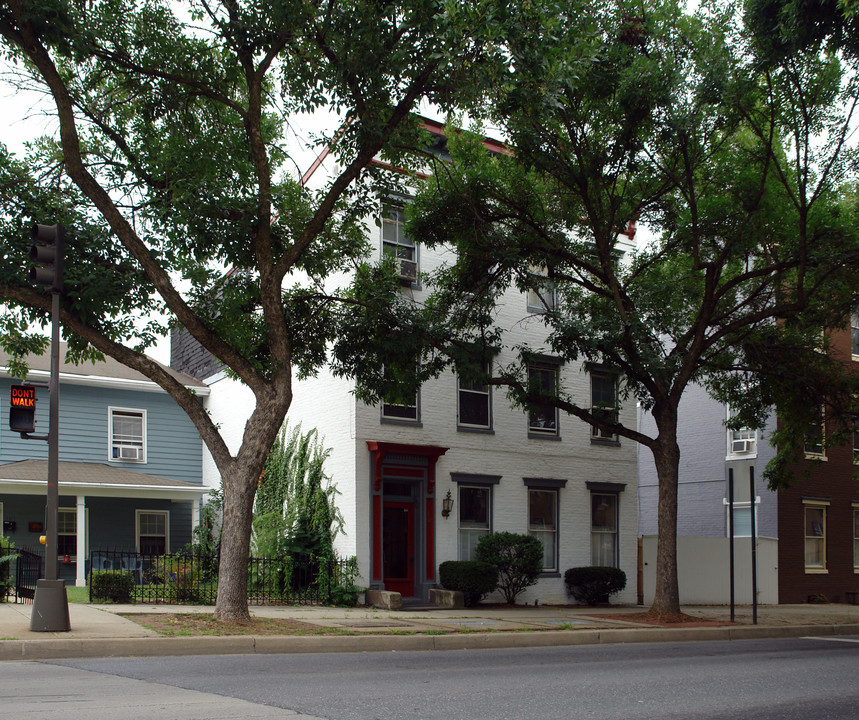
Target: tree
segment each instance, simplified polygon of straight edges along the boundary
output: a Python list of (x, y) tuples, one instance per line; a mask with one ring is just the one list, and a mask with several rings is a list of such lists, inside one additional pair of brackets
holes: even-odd
[[(821, 328), (842, 327), (855, 299), (854, 279), (859, 252), (854, 203), (839, 191), (855, 176), (848, 136), (857, 97), (856, 76), (832, 53), (804, 51), (766, 69), (757, 60), (754, 40), (728, 8), (710, 2), (694, 15), (670, 0), (646, 5), (631, 2), (555, 3), (549, 0), (518, 7), (503, 19), (511, 66), (493, 88), (489, 119), (504, 131), (514, 152), (491, 156), (465, 133), (449, 133), (452, 161), (439, 165), (411, 207), (409, 233), (423, 244), (454, 247), (457, 257), (433, 279), (436, 292), (422, 308), (394, 298), (379, 299), (373, 312), (354, 310), (354, 334), (341, 337), (343, 371), (358, 371), (364, 396), (372, 399), (385, 389), (378, 372), (350, 364), (350, 348), (387, 317), (411, 326), (398, 343), (403, 360), (420, 356), (418, 377), (448, 365), (474, 375), (493, 351), (511, 343), (493, 321), (493, 309), (509, 289), (545, 291), (546, 279), (532, 270), (542, 267), (558, 298), (541, 314), (549, 335), (544, 347), (517, 347), (519, 362), (494, 368), (479, 381), (506, 388), (512, 401), (529, 408), (550, 404), (606, 433), (642, 444), (654, 456), (659, 482), (659, 526), (654, 613), (668, 619), (679, 614), (676, 549), (679, 402), (690, 383), (705, 383), (716, 395), (733, 398), (743, 423), (757, 427), (772, 402), (785, 420), (780, 459), (769, 469), (771, 485), (786, 481), (784, 457), (795, 451), (824, 397), (841, 420), (857, 381), (821, 350)], [(621, 424), (613, 410), (559, 389), (550, 393), (527, 381), (528, 358), (547, 349), (558, 358), (615, 375), (617, 401), (638, 401), (656, 420), (653, 436)], [(652, 227), (656, 237), (627, 258), (619, 251), (618, 236), (632, 219)], [(357, 290), (369, 302), (375, 297), (369, 283)]]
[[(404, 151), (420, 143), (410, 115), (424, 100), (445, 108), (472, 89), (482, 66), (481, 14), (493, 4), (435, 0), (312, 2), (292, 0), (273, 2), (190, 0), (184, 4), (162, 0), (5, 0), (0, 6), (0, 53), (46, 93), (55, 109), (60, 139), (39, 139), (23, 162), (0, 150), (0, 219), (4, 248), (0, 270), (0, 295), (8, 302), (2, 316), (4, 348), (19, 356), (30, 350), (45, 351), (45, 339), (29, 329), (46, 323), (50, 297), (28, 285), (23, 276), (30, 222), (62, 222), (69, 230), (61, 319), (72, 357), (109, 355), (160, 384), (192, 419), (222, 475), (223, 491), (221, 559), (216, 616), (225, 619), (248, 619), (245, 583), (254, 496), (265, 459), (291, 404), (293, 375), (310, 375), (325, 359), (325, 346), (334, 333), (331, 301), (318, 291), (327, 276), (352, 267), (366, 251), (362, 219), (375, 208), (377, 193), (393, 183), (370, 164), (376, 156), (405, 166)], [(256, 403), (237, 453), (232, 454), (198, 399), (142, 352), (171, 326), (181, 326), (253, 391)], [(324, 109), (335, 117), (336, 132), (320, 131), (318, 148), (327, 148), (337, 165), (332, 178), (313, 191), (302, 182), (290, 153), (288, 131)]]

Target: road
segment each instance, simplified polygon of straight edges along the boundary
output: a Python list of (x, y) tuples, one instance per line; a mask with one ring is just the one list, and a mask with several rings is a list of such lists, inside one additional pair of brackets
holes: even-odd
[(426, 720), (584, 719), (667, 720), (673, 718), (719, 720), (801, 720), (855, 720), (859, 715), (859, 636), (748, 641), (616, 645), (537, 649), (461, 651), (90, 659), (0, 664), (0, 703), (4, 717), (27, 720), (133, 718), (137, 719), (272, 718), (343, 720), (398, 720), (405, 717)]

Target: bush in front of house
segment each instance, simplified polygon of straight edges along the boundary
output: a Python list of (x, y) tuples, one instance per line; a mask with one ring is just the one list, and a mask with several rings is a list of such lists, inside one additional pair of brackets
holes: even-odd
[(565, 581), (569, 594), (578, 601), (591, 606), (609, 602), (609, 596), (622, 590), (626, 587), (626, 575), (621, 569), (612, 567), (594, 566), (585, 566), (568, 569), (565, 573)]
[(439, 569), (439, 577), (440, 583), (444, 589), (462, 592), (465, 606), (470, 607), (478, 604), (483, 597), (494, 590), (498, 585), (498, 569), (490, 563), (479, 561), (447, 561), (440, 564)]
[(12, 576), (12, 561), (18, 556), (14, 551), (14, 545), (10, 539), (4, 537), (0, 537), (0, 602), (5, 602), (10, 589), (14, 584), (14, 579)]
[(516, 597), (526, 588), (535, 584), (542, 570), (544, 549), (540, 540), (533, 536), (507, 532), (498, 532), (481, 536), (475, 548), (475, 555), (477, 559), (494, 565), (498, 572), (498, 586), (508, 604), (515, 604)]
[(105, 571), (93, 571), (90, 575), (90, 592), (93, 600), (105, 600), (120, 603), (131, 603), (135, 585), (132, 571), (117, 571), (107, 570)]

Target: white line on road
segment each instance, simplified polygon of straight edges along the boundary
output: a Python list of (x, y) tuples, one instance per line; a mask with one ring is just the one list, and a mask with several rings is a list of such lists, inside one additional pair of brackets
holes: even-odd
[(855, 638), (830, 637), (811, 636), (805, 636), (800, 639), (820, 640), (840, 642), (855, 643), (859, 643), (859, 638), (853, 639)]

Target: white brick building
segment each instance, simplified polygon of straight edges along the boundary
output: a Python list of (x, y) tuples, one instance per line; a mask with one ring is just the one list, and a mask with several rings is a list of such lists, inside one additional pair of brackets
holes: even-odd
[[(627, 589), (613, 599), (618, 602), (635, 602), (637, 557), (637, 471), (635, 443), (593, 435), (591, 427), (577, 419), (550, 411), (543, 415), (512, 408), (501, 389), (460, 386), (454, 373), (446, 373), (422, 386), (414, 406), (369, 406), (354, 399), (352, 383), (322, 370), (316, 378), (294, 383), (295, 397), (288, 415), (290, 426), (315, 427), (332, 453), (324, 469), (337, 485), (346, 532), (336, 540), (340, 554), (357, 557), (364, 585), (400, 592), (405, 597), (427, 598), (429, 588), (437, 584), (439, 562), (469, 558), (476, 538), (488, 531), (532, 532), (543, 540), (545, 572), (538, 583), (520, 596), (519, 603), (568, 603), (563, 574), (567, 568), (592, 564), (617, 565), (627, 573)], [(219, 372), (203, 378), (212, 389), (206, 405), (233, 451), (237, 448), (254, 399), (248, 390)], [(537, 349), (547, 333), (533, 298), (511, 289), (497, 313), (497, 324), (506, 331), (505, 349), (525, 342)], [(549, 382), (560, 382), (578, 403), (590, 403), (594, 393), (613, 393), (614, 379), (597, 370), (563, 363), (546, 355), (534, 369)], [(417, 273), (429, 272), (451, 254), (413, 246), (402, 236), (396, 213), (387, 212), (381, 229), (371, 218), (366, 227), (378, 254), (393, 241), (401, 245), (400, 257), (417, 264)], [(404, 282), (403, 291), (419, 301), (428, 290), (419, 283)], [(205, 482), (218, 487), (220, 480), (210, 459), (204, 465)], [(637, 410), (632, 406), (620, 409), (621, 422), (634, 428)], [(515, 358), (504, 349), (493, 361), (504, 366)], [(444, 515), (444, 499), (452, 499), (452, 512)], [(184, 361), (184, 369), (194, 374), (196, 368)], [(212, 365), (199, 364), (209, 374)]]

